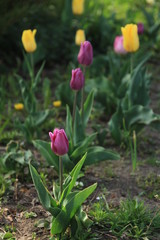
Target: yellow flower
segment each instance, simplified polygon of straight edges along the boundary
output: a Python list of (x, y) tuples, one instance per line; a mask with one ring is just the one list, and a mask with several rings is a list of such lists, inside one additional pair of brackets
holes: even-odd
[(122, 33), (124, 41), (123, 39), (123, 45), (124, 49), (128, 52), (134, 52), (138, 50), (139, 48), (139, 44), (138, 29), (136, 24), (127, 24), (126, 26), (121, 28)]
[(58, 100), (59, 101), (53, 101), (53, 106), (58, 108), (59, 107), (62, 105), (62, 102)]
[(84, 0), (72, 0), (72, 10), (73, 14), (78, 15), (79, 15), (83, 14), (84, 10)]
[(146, 0), (147, 3), (151, 5), (154, 5), (155, 4), (155, 0)]
[(30, 30), (24, 30), (22, 34), (22, 41), (24, 48), (26, 51), (27, 52), (31, 53), (35, 51), (37, 47), (35, 39), (35, 35), (37, 31), (35, 28), (33, 31), (29, 29)]
[(14, 104), (15, 111), (16, 110), (23, 110), (24, 109), (24, 105), (21, 103), (18, 103)]
[(82, 42), (83, 43), (86, 39), (85, 38), (85, 34), (84, 30), (78, 29), (80, 30), (77, 30), (75, 38), (75, 41), (76, 45), (80, 46)]

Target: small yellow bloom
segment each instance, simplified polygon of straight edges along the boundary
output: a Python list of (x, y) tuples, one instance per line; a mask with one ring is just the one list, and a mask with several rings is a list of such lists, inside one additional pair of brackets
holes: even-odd
[(59, 107), (62, 105), (62, 102), (58, 100), (59, 101), (53, 101), (53, 106), (58, 108)]
[(37, 31), (35, 28), (33, 31), (29, 29), (30, 30), (24, 30), (22, 34), (22, 41), (24, 48), (26, 51), (27, 52), (31, 53), (35, 51), (37, 47), (35, 39), (35, 35)]
[(126, 26), (121, 28), (122, 33), (124, 41), (123, 39), (123, 45), (124, 49), (128, 52), (134, 52), (138, 50), (139, 48), (139, 44), (138, 29), (136, 24), (127, 24)]
[(147, 3), (151, 5), (154, 5), (155, 4), (155, 0), (146, 0)]
[(72, 10), (73, 14), (78, 15), (79, 15), (83, 14), (84, 10), (84, 0), (72, 0)]
[(14, 104), (15, 111), (16, 110), (23, 110), (24, 109), (24, 105), (21, 103), (18, 103)]
[(82, 43), (86, 40), (85, 35), (85, 34), (84, 30), (78, 29), (80, 30), (77, 30), (75, 37), (75, 44), (79, 46), (82, 44), (80, 43)]

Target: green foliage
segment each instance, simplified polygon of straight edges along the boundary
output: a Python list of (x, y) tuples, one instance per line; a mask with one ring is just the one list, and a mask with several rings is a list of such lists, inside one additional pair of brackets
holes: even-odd
[[(86, 154), (77, 164), (74, 168), (69, 174), (65, 180), (63, 186), (63, 191), (61, 197), (59, 194), (54, 196), (54, 199), (52, 196), (43, 184), (43, 183), (35, 168), (31, 164), (30, 169), (31, 175), (40, 199), (41, 203), (45, 209), (51, 213), (53, 218), (52, 221), (51, 234), (54, 235), (60, 234), (65, 232), (66, 228), (70, 225), (72, 230), (71, 234), (74, 235), (78, 232), (82, 230), (82, 226), (87, 228), (90, 226), (91, 222), (87, 217), (86, 213), (82, 211), (81, 205), (92, 193), (95, 189), (97, 184), (94, 184), (78, 192), (79, 191), (71, 192), (74, 186), (81, 169), (86, 157)], [(72, 227), (78, 225), (76, 232), (74, 227)], [(54, 188), (57, 188), (56, 183)]]
[(15, 141), (10, 141), (7, 145), (6, 149), (6, 153), (3, 154), (0, 158), (1, 172), (6, 173), (10, 172), (8, 171), (13, 171), (17, 173), (18, 174), (23, 174), (23, 172), (24, 168), (28, 166), (29, 162), (33, 159), (33, 156), (30, 150), (25, 151), (20, 145), (20, 143)]
[[(40, 130), (40, 125), (42, 125), (49, 115), (49, 111), (48, 109), (39, 111), (38, 108), (38, 101), (36, 95), (37, 89), (39, 84), (41, 80), (40, 76), (41, 76), (45, 63), (44, 61), (35, 75), (34, 75), (33, 56), (32, 54), (25, 55), (24, 53), (24, 57), (26, 65), (28, 69), (28, 72), (30, 77), (30, 81), (28, 82), (18, 75), (16, 75), (17, 79), (18, 79), (22, 97), (26, 114), (25, 120), (21, 121), (18, 117), (15, 121), (15, 125), (17, 129), (20, 129), (25, 138), (27, 142), (31, 142), (34, 137), (35, 134), (39, 135), (41, 128)], [(31, 58), (29, 61), (29, 57)]]
[(107, 231), (120, 239), (122, 236), (126, 236), (128, 240), (129, 239), (144, 239), (145, 237), (150, 239), (151, 236), (158, 237), (159, 226), (160, 222), (160, 213), (158, 212), (152, 213), (154, 212), (149, 211), (147, 207), (145, 206), (143, 202), (139, 202), (138, 200), (127, 200), (120, 203), (120, 207), (117, 209), (110, 209), (106, 203), (103, 199), (99, 202), (94, 204), (94, 205), (90, 213), (101, 228), (103, 228), (107, 233)]
[(159, 123), (160, 118), (159, 115), (153, 113), (152, 109), (148, 108), (149, 102), (149, 86), (150, 82), (149, 80), (149, 76), (146, 72), (146, 70), (142, 67), (147, 58), (145, 58), (134, 70), (132, 75), (130, 75), (129, 79), (128, 86), (124, 95), (119, 101), (116, 112), (113, 115), (109, 123), (109, 126), (112, 136), (116, 142), (116, 143), (120, 144), (122, 140), (126, 141), (128, 139), (124, 139), (125, 135), (126, 134), (123, 134), (123, 130), (125, 130), (124, 133), (128, 131), (128, 136), (130, 136), (134, 130), (137, 132), (141, 130), (145, 125), (152, 125), (156, 123), (160, 124)]
[[(85, 135), (85, 129), (88, 122), (90, 116), (93, 103), (94, 93), (94, 91), (91, 91), (86, 100), (84, 104), (84, 121), (82, 124), (82, 119), (81, 112), (79, 112), (78, 107), (76, 110), (74, 127), (73, 129), (72, 117), (68, 106), (67, 105), (66, 127), (66, 133), (69, 139), (69, 150), (68, 154), (66, 154), (63, 161), (64, 165), (64, 170), (67, 172), (71, 170), (74, 167), (85, 152), (88, 152), (84, 165), (89, 165), (98, 162), (106, 160), (116, 160), (120, 158), (119, 154), (113, 151), (108, 150), (102, 147), (96, 146), (93, 147), (92, 144), (96, 137), (96, 133), (94, 133), (88, 136)], [(52, 151), (50, 147), (50, 144), (44, 141), (38, 140), (34, 140), (33, 143), (37, 149), (41, 151), (40, 152), (44, 158), (45, 158), (49, 165), (54, 166), (55, 170), (58, 171), (59, 167), (58, 162), (59, 164), (58, 156), (55, 155)]]

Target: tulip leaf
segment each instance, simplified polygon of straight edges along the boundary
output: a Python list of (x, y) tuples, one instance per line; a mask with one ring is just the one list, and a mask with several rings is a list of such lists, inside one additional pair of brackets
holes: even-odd
[(40, 76), (44, 68), (45, 62), (44, 60), (43, 62), (35, 77), (33, 85), (34, 90), (35, 89), (39, 82)]
[(70, 177), (72, 178), (68, 185), (66, 187), (63, 191), (61, 196), (60, 203), (62, 202), (71, 191), (74, 186), (77, 179), (80, 171), (83, 165), (87, 155), (86, 153), (79, 162), (78, 162), (69, 175), (69, 179)]
[(94, 133), (84, 139), (79, 146), (75, 149), (71, 155), (71, 159), (73, 159), (73, 161), (78, 157), (86, 152), (86, 150), (90, 143), (91, 144), (95, 138), (97, 134), (98, 133)]
[(54, 166), (55, 170), (58, 171), (59, 169), (59, 161), (58, 156), (57, 156), (52, 152), (50, 143), (40, 140), (34, 140), (33, 143), (35, 147), (39, 150), (42, 155), (48, 163), (50, 166)]
[(74, 131), (74, 136), (73, 138), (74, 142), (74, 146), (75, 146), (85, 138), (84, 129), (82, 123), (82, 121), (78, 108), (76, 108), (75, 118)]
[(138, 124), (148, 125), (153, 121), (157, 121), (159, 118), (150, 108), (141, 106), (142, 105), (137, 105), (133, 107), (128, 111), (124, 112), (124, 114), (126, 126), (128, 129), (132, 127), (133, 125)]
[(129, 90), (129, 98), (131, 102), (131, 105), (139, 105), (146, 106), (148, 105), (150, 100), (149, 95), (150, 80), (150, 76), (147, 74), (145, 69), (141, 69), (137, 68), (139, 69), (135, 69), (134, 73), (131, 79)]
[(84, 104), (84, 126), (86, 127), (87, 124), (90, 116), (93, 104), (94, 98), (94, 92), (95, 94), (94, 88), (89, 94)]
[[(55, 200), (54, 200), (49, 192), (44, 185), (39, 175), (34, 167), (30, 164), (29, 165), (30, 171), (32, 178), (33, 181), (35, 185), (39, 198), (41, 202), (41, 203), (46, 210), (50, 212), (54, 215), (56, 212), (56, 214), (58, 213), (57, 204)], [(56, 207), (57, 210), (53, 209)]]
[(87, 150), (87, 155), (86, 160), (84, 164), (85, 165), (89, 165), (94, 164), (101, 161), (110, 160), (118, 160), (120, 159), (120, 155), (118, 153), (111, 151), (99, 146), (95, 146), (93, 147), (89, 147)]
[(65, 206), (63, 206), (61, 211), (53, 221), (52, 220), (51, 234), (57, 234), (62, 232), (66, 230), (66, 229), (69, 224), (69, 223), (77, 211), (81, 206), (84, 201), (90, 196), (95, 189), (97, 185), (97, 183), (96, 183), (92, 185), (79, 192), (70, 199), (69, 198), (68, 204), (67, 202)]
[(65, 131), (66, 129), (66, 134), (70, 140), (72, 137), (72, 118), (69, 107), (67, 104), (66, 109), (67, 114), (66, 119), (66, 127)]
[(36, 127), (42, 124), (46, 119), (49, 115), (49, 111), (47, 108), (46, 110), (38, 112), (35, 112), (37, 113), (33, 115), (34, 120), (35, 124)]

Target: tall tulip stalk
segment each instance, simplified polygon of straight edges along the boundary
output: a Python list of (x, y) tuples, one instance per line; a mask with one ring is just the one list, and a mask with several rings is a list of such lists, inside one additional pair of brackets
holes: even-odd
[[(80, 63), (83, 67), (83, 72), (85, 78), (85, 75), (86, 67), (90, 66), (92, 64), (93, 60), (93, 49), (91, 43), (88, 41), (83, 41), (85, 42), (81, 43), (80, 49), (78, 55), (78, 59), (79, 65)], [(84, 93), (85, 83), (82, 89), (81, 103), (82, 119), (82, 123), (84, 120)]]
[(131, 53), (131, 60), (130, 69), (132, 75), (133, 67), (133, 57), (132, 53), (137, 51), (139, 48), (139, 41), (138, 32), (138, 28), (136, 24), (127, 24), (126, 26), (121, 28), (122, 33), (123, 37), (123, 44), (124, 48), (126, 51)]
[(35, 28), (33, 31), (29, 29), (30, 30), (24, 30), (22, 34), (22, 43), (24, 48), (27, 53), (29, 53), (30, 57), (30, 63), (28, 62), (26, 56), (25, 58), (27, 65), (30, 75), (31, 79), (31, 89), (33, 88), (34, 78), (34, 63), (33, 54), (36, 50), (37, 49), (37, 45), (36, 43), (35, 36), (37, 31)]
[(84, 87), (85, 79), (84, 75), (81, 69), (80, 68), (76, 68), (78, 69), (72, 70), (72, 77), (70, 83), (70, 85), (71, 89), (75, 91), (75, 96), (73, 106), (72, 122), (72, 145), (73, 145), (74, 129), (75, 116), (77, 101), (77, 95), (78, 91), (82, 89)]

